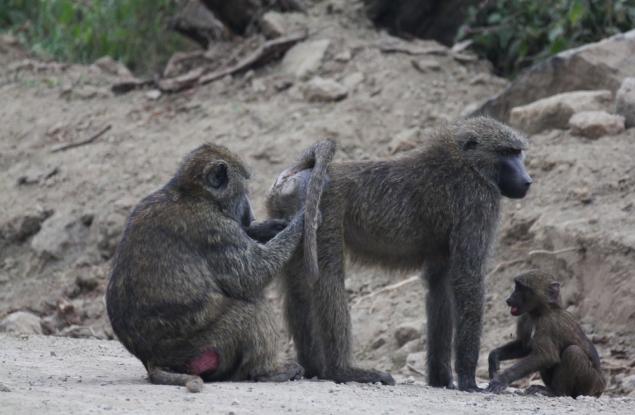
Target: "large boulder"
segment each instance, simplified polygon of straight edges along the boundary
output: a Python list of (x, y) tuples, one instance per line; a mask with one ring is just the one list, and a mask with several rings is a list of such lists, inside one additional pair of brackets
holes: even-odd
[(615, 135), (623, 132), (625, 128), (624, 123), (624, 117), (618, 115), (610, 114), (604, 111), (585, 111), (574, 114), (571, 118), (569, 122), (572, 134), (594, 139), (607, 135)]
[(502, 121), (508, 121), (511, 109), (550, 96), (563, 92), (587, 89), (591, 86), (595, 89), (607, 89), (613, 92), (617, 91), (625, 77), (635, 77), (635, 29), (591, 44), (565, 51), (529, 68), (523, 73), (505, 90), (487, 101), (471, 114), (480, 114), (489, 115)]
[(616, 94), (616, 105), (615, 112), (625, 118), (625, 122), (626, 128), (635, 127), (635, 78), (625, 78)]
[(613, 104), (612, 93), (608, 90), (601, 90), (597, 91), (578, 91), (562, 93), (546, 98), (541, 99), (526, 105), (513, 108), (510, 115), (510, 124), (519, 129), (531, 134), (537, 133), (546, 129), (567, 129), (569, 124), (569, 120), (574, 113), (582, 111), (610, 110)]

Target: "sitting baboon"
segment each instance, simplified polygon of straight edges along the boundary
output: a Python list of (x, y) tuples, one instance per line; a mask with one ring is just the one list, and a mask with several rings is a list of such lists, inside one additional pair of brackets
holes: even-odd
[[(559, 291), (560, 285), (550, 274), (535, 270), (522, 273), (514, 279), (515, 285), (514, 291), (506, 301), (511, 308), (511, 315), (520, 316), (517, 325), (517, 339), (492, 351), (489, 356), (489, 374), (491, 381), (487, 391), (498, 393), (505, 389), (510, 383), (539, 371), (546, 388), (545, 392), (558, 396), (570, 396), (574, 398), (580, 395), (589, 395), (599, 397), (604, 391), (606, 383), (601, 371), (599, 356), (594, 346), (584, 333), (572, 315), (561, 308)], [(512, 359), (522, 359), (511, 367), (498, 374), (499, 362)]]
[[(344, 255), (346, 247), (353, 258), (364, 263), (381, 265), (391, 269), (414, 269), (423, 267), (429, 290), (427, 299), (428, 343), (428, 381), (431, 386), (453, 387), (450, 359), (454, 331), (458, 385), (461, 390), (477, 390), (475, 375), (481, 333), (484, 291), (483, 279), (484, 269), (498, 222), (500, 197), (524, 198), (532, 182), (524, 166), (525, 139), (514, 130), (492, 119), (480, 117), (461, 121), (438, 130), (425, 145), (398, 158), (377, 161), (335, 162), (327, 169), (329, 178), (320, 205), (323, 221), (317, 232), (317, 251), (320, 275), (315, 282), (302, 276), (306, 259), (298, 252), (285, 267), (286, 316), (295, 341), (299, 361), (308, 375), (343, 382), (349, 381), (395, 383), (389, 374), (351, 367), (350, 320), (344, 281)], [(268, 205), (276, 204), (281, 186), (274, 187)]]
[[(254, 224), (246, 186), (249, 174), (239, 159), (225, 148), (211, 144), (205, 144), (194, 150), (184, 159), (174, 177), (162, 188), (143, 199), (130, 215), (121, 241), (118, 246), (106, 295), (108, 313), (114, 332), (126, 348), (144, 363), (152, 383), (184, 385), (191, 391), (200, 391), (203, 381), (230, 380), (256, 380), (283, 381), (302, 376), (302, 369), (298, 364), (277, 365), (277, 333), (273, 323), (272, 313), (263, 296), (263, 290), (296, 250), (303, 233), (303, 211), (298, 212), (286, 228), (283, 221), (277, 220)], [(261, 244), (252, 238), (268, 242)]]

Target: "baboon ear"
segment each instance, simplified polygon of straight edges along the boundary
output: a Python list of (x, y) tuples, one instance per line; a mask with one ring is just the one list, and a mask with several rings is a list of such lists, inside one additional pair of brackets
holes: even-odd
[(547, 290), (547, 294), (549, 303), (554, 304), (559, 304), (560, 300), (560, 283), (558, 282), (551, 282)]
[(226, 186), (228, 182), (228, 168), (227, 164), (223, 161), (219, 161), (209, 166), (206, 170), (205, 179), (210, 186), (215, 189), (220, 189)]

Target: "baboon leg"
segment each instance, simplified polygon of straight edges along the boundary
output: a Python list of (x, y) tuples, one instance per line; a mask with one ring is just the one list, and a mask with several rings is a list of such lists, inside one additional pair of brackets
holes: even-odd
[(292, 380), (300, 380), (304, 374), (304, 368), (299, 364), (295, 362), (289, 362), (275, 367), (268, 373), (260, 374), (256, 374), (252, 376), (252, 380), (259, 382), (284, 382)]
[(323, 349), (318, 330), (318, 322), (315, 317), (313, 300), (308, 282), (304, 277), (302, 249), (300, 247), (283, 270), (283, 280), (285, 291), (285, 314), (289, 330), (294, 340), (298, 362), (305, 368), (305, 376), (308, 378), (324, 376), (323, 369), (325, 365)]
[(148, 375), (151, 382), (155, 384), (185, 386), (189, 392), (197, 393), (201, 391), (203, 387), (203, 381), (200, 376), (172, 372), (156, 367), (148, 367)]
[(479, 391), (475, 381), (475, 375), (479, 354), (483, 308), (484, 286), (479, 276), (475, 275), (473, 271), (467, 271), (452, 275), (452, 288), (454, 295), (456, 329), (455, 334), (455, 368), (457, 375), (459, 389), (465, 391)]
[(447, 260), (441, 259), (435, 259), (427, 263), (425, 269), (425, 276), (428, 282), (428, 292), (426, 301), (427, 317), (427, 331), (428, 347), (427, 354), (428, 382), (430, 386), (441, 387), (452, 387), (451, 353), (453, 328), (453, 311), (452, 294), (447, 276)]
[(315, 312), (319, 321), (319, 330), (323, 346), (325, 362), (325, 378), (340, 382), (350, 382), (394, 384), (394, 379), (388, 373), (351, 367), (351, 324), (348, 303), (348, 298), (345, 288), (344, 249), (340, 230), (332, 227), (337, 227), (337, 222), (333, 219), (339, 216), (337, 211), (333, 212), (326, 211), (323, 215), (332, 219), (321, 226), (325, 227), (318, 232), (318, 256), (320, 275), (314, 286)]
[(582, 395), (599, 396), (604, 389), (605, 381), (602, 375), (593, 366), (591, 361), (582, 348), (576, 345), (573, 345), (566, 348), (561, 355), (560, 364), (554, 369), (550, 384), (548, 385), (555, 395), (576, 397)]

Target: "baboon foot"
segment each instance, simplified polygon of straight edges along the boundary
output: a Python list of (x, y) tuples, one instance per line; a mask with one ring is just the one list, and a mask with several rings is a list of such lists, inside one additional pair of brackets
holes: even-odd
[(483, 392), (486, 390), (485, 389), (478, 387), (476, 383), (475, 378), (474, 376), (468, 377), (463, 377), (459, 376), (458, 387), (459, 391), (470, 392)]
[(439, 370), (429, 369), (428, 382), (429, 386), (441, 388), (455, 389), (453, 382), (453, 378), (452, 373), (450, 369), (444, 370)]
[(252, 380), (259, 382), (284, 382), (292, 380), (298, 380), (302, 378), (304, 374), (304, 368), (296, 362), (289, 362), (280, 367), (275, 369), (269, 373), (254, 376)]
[(395, 385), (395, 382), (392, 376), (388, 373), (379, 371), (348, 367), (349, 368), (339, 368), (328, 372), (325, 378), (335, 381), (337, 383), (355, 382), (362, 383), (380, 383), (384, 385)]

